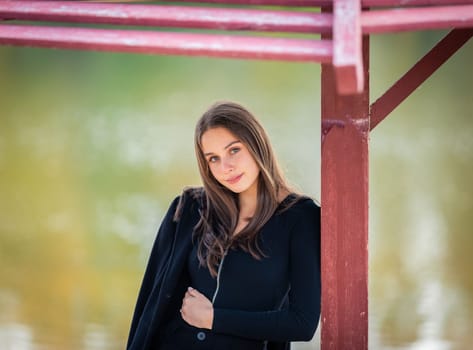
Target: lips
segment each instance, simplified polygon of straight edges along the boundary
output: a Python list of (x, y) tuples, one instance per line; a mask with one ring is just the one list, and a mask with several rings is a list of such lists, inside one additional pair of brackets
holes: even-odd
[(242, 178), (243, 174), (240, 174), (240, 175), (227, 179), (226, 182), (228, 182), (230, 184), (234, 184), (236, 183)]

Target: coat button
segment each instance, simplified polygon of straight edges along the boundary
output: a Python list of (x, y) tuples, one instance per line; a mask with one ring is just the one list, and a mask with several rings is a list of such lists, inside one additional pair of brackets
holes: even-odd
[(198, 332), (197, 335), (197, 339), (201, 341), (205, 340), (206, 336), (207, 335), (203, 332)]

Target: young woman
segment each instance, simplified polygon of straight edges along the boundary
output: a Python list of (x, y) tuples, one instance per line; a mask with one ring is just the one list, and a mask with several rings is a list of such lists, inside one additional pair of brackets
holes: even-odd
[(310, 198), (294, 193), (287, 184), (279, 167), (264, 129), (251, 113), (240, 105), (230, 102), (220, 102), (210, 107), (198, 121), (195, 133), (195, 149), (204, 188), (187, 189), (173, 201), (161, 225), (151, 253), (136, 305), (127, 346), (128, 350), (158, 349), (162, 350), (223, 349), (288, 349), (291, 341), (310, 341), (318, 325), (320, 307), (320, 209)]

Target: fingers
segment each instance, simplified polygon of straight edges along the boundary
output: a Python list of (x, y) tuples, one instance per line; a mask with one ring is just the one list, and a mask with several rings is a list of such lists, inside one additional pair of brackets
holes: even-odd
[(191, 295), (189, 296), (195, 297), (199, 295), (200, 293), (195, 289), (189, 286), (187, 290), (186, 295)]
[(213, 308), (211, 302), (202, 294), (197, 290), (189, 286), (182, 301), (182, 305), (180, 311), (181, 316), (184, 321), (193, 326), (201, 328), (206, 328), (211, 329), (213, 320)]
[(188, 290), (187, 290), (183, 299), (182, 304), (180, 311), (181, 314), (185, 314), (188, 308), (191, 307), (192, 303), (192, 300), (199, 295), (199, 294), (196, 289), (192, 288), (193, 287), (188, 287)]

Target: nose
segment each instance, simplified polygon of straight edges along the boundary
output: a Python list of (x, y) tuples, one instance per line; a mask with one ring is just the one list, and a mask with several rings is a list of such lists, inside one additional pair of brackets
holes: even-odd
[(221, 163), (222, 171), (222, 172), (226, 174), (232, 172), (234, 167), (234, 165), (232, 161), (227, 157), (226, 157), (224, 158), (223, 158)]

